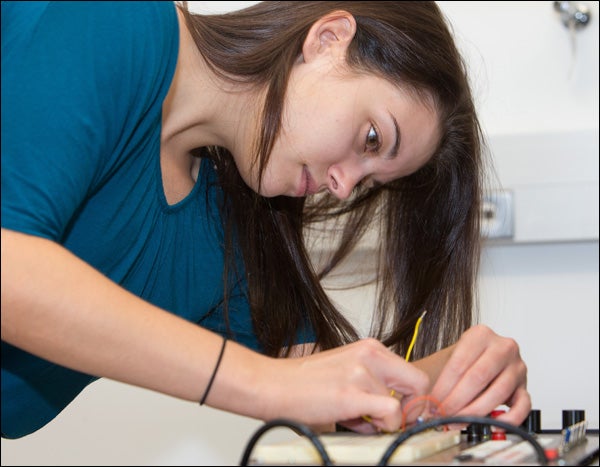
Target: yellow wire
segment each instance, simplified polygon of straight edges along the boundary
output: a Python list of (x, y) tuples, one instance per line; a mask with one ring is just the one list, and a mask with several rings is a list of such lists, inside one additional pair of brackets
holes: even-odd
[(409, 346), (405, 359), (407, 361), (409, 361), (410, 357), (411, 354), (417, 338), (420, 325), (424, 317), (427, 312), (427, 310), (425, 310), (418, 319), (416, 323), (412, 339), (409, 345)]
[[(415, 326), (412, 339), (409, 346), (405, 359), (408, 362), (417, 338), (420, 325), (424, 317), (428, 310), (425, 310), (418, 319)], [(371, 417), (367, 415), (363, 415), (362, 417), (366, 422), (372, 423)], [(390, 396), (394, 397), (395, 393), (395, 389), (391, 389)]]

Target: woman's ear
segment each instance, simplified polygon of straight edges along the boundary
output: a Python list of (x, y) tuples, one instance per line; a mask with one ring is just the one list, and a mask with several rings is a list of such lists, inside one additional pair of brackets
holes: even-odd
[(355, 35), (356, 29), (356, 22), (354, 16), (345, 11), (334, 11), (322, 17), (311, 26), (306, 38), (302, 49), (304, 62), (308, 62), (316, 58), (330, 54), (345, 56), (346, 49)]

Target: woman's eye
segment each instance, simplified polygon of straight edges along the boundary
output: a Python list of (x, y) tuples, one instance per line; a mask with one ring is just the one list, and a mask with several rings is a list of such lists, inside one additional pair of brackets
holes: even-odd
[(377, 152), (380, 147), (380, 142), (378, 133), (375, 127), (371, 125), (366, 137), (365, 152)]

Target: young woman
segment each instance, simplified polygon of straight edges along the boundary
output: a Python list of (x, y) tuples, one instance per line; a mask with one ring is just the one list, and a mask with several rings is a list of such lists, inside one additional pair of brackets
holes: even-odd
[[(289, 418), (318, 427), (339, 423), (358, 431), (395, 430), (403, 423), (403, 407), (417, 396), (430, 394), (442, 403), (446, 414), (485, 415), (502, 403), (511, 407), (502, 418), (518, 425), (532, 406), (526, 387), (526, 368), (516, 343), (482, 326), (472, 326), (479, 247), (479, 209), (483, 172), (480, 131), (465, 71), (447, 24), (434, 2), (266, 2), (226, 15), (200, 16), (168, 2), (2, 2), (2, 436), (22, 437), (46, 425), (95, 378), (106, 377), (258, 419)], [(348, 254), (360, 234), (375, 222), (380, 224), (379, 302), (372, 338), (361, 339), (325, 295), (319, 281)], [(303, 237), (310, 223), (338, 217), (346, 225), (337, 250), (319, 272), (313, 267)], [(416, 323), (427, 309), (412, 362), (404, 360)]]

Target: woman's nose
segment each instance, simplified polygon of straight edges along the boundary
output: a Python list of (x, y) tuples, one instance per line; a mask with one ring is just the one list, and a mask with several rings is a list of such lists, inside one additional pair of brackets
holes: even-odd
[(358, 167), (344, 166), (338, 165), (334, 165), (329, 167), (327, 175), (328, 179), (328, 188), (331, 193), (339, 199), (344, 200), (350, 196), (357, 183), (362, 179), (363, 175)]

